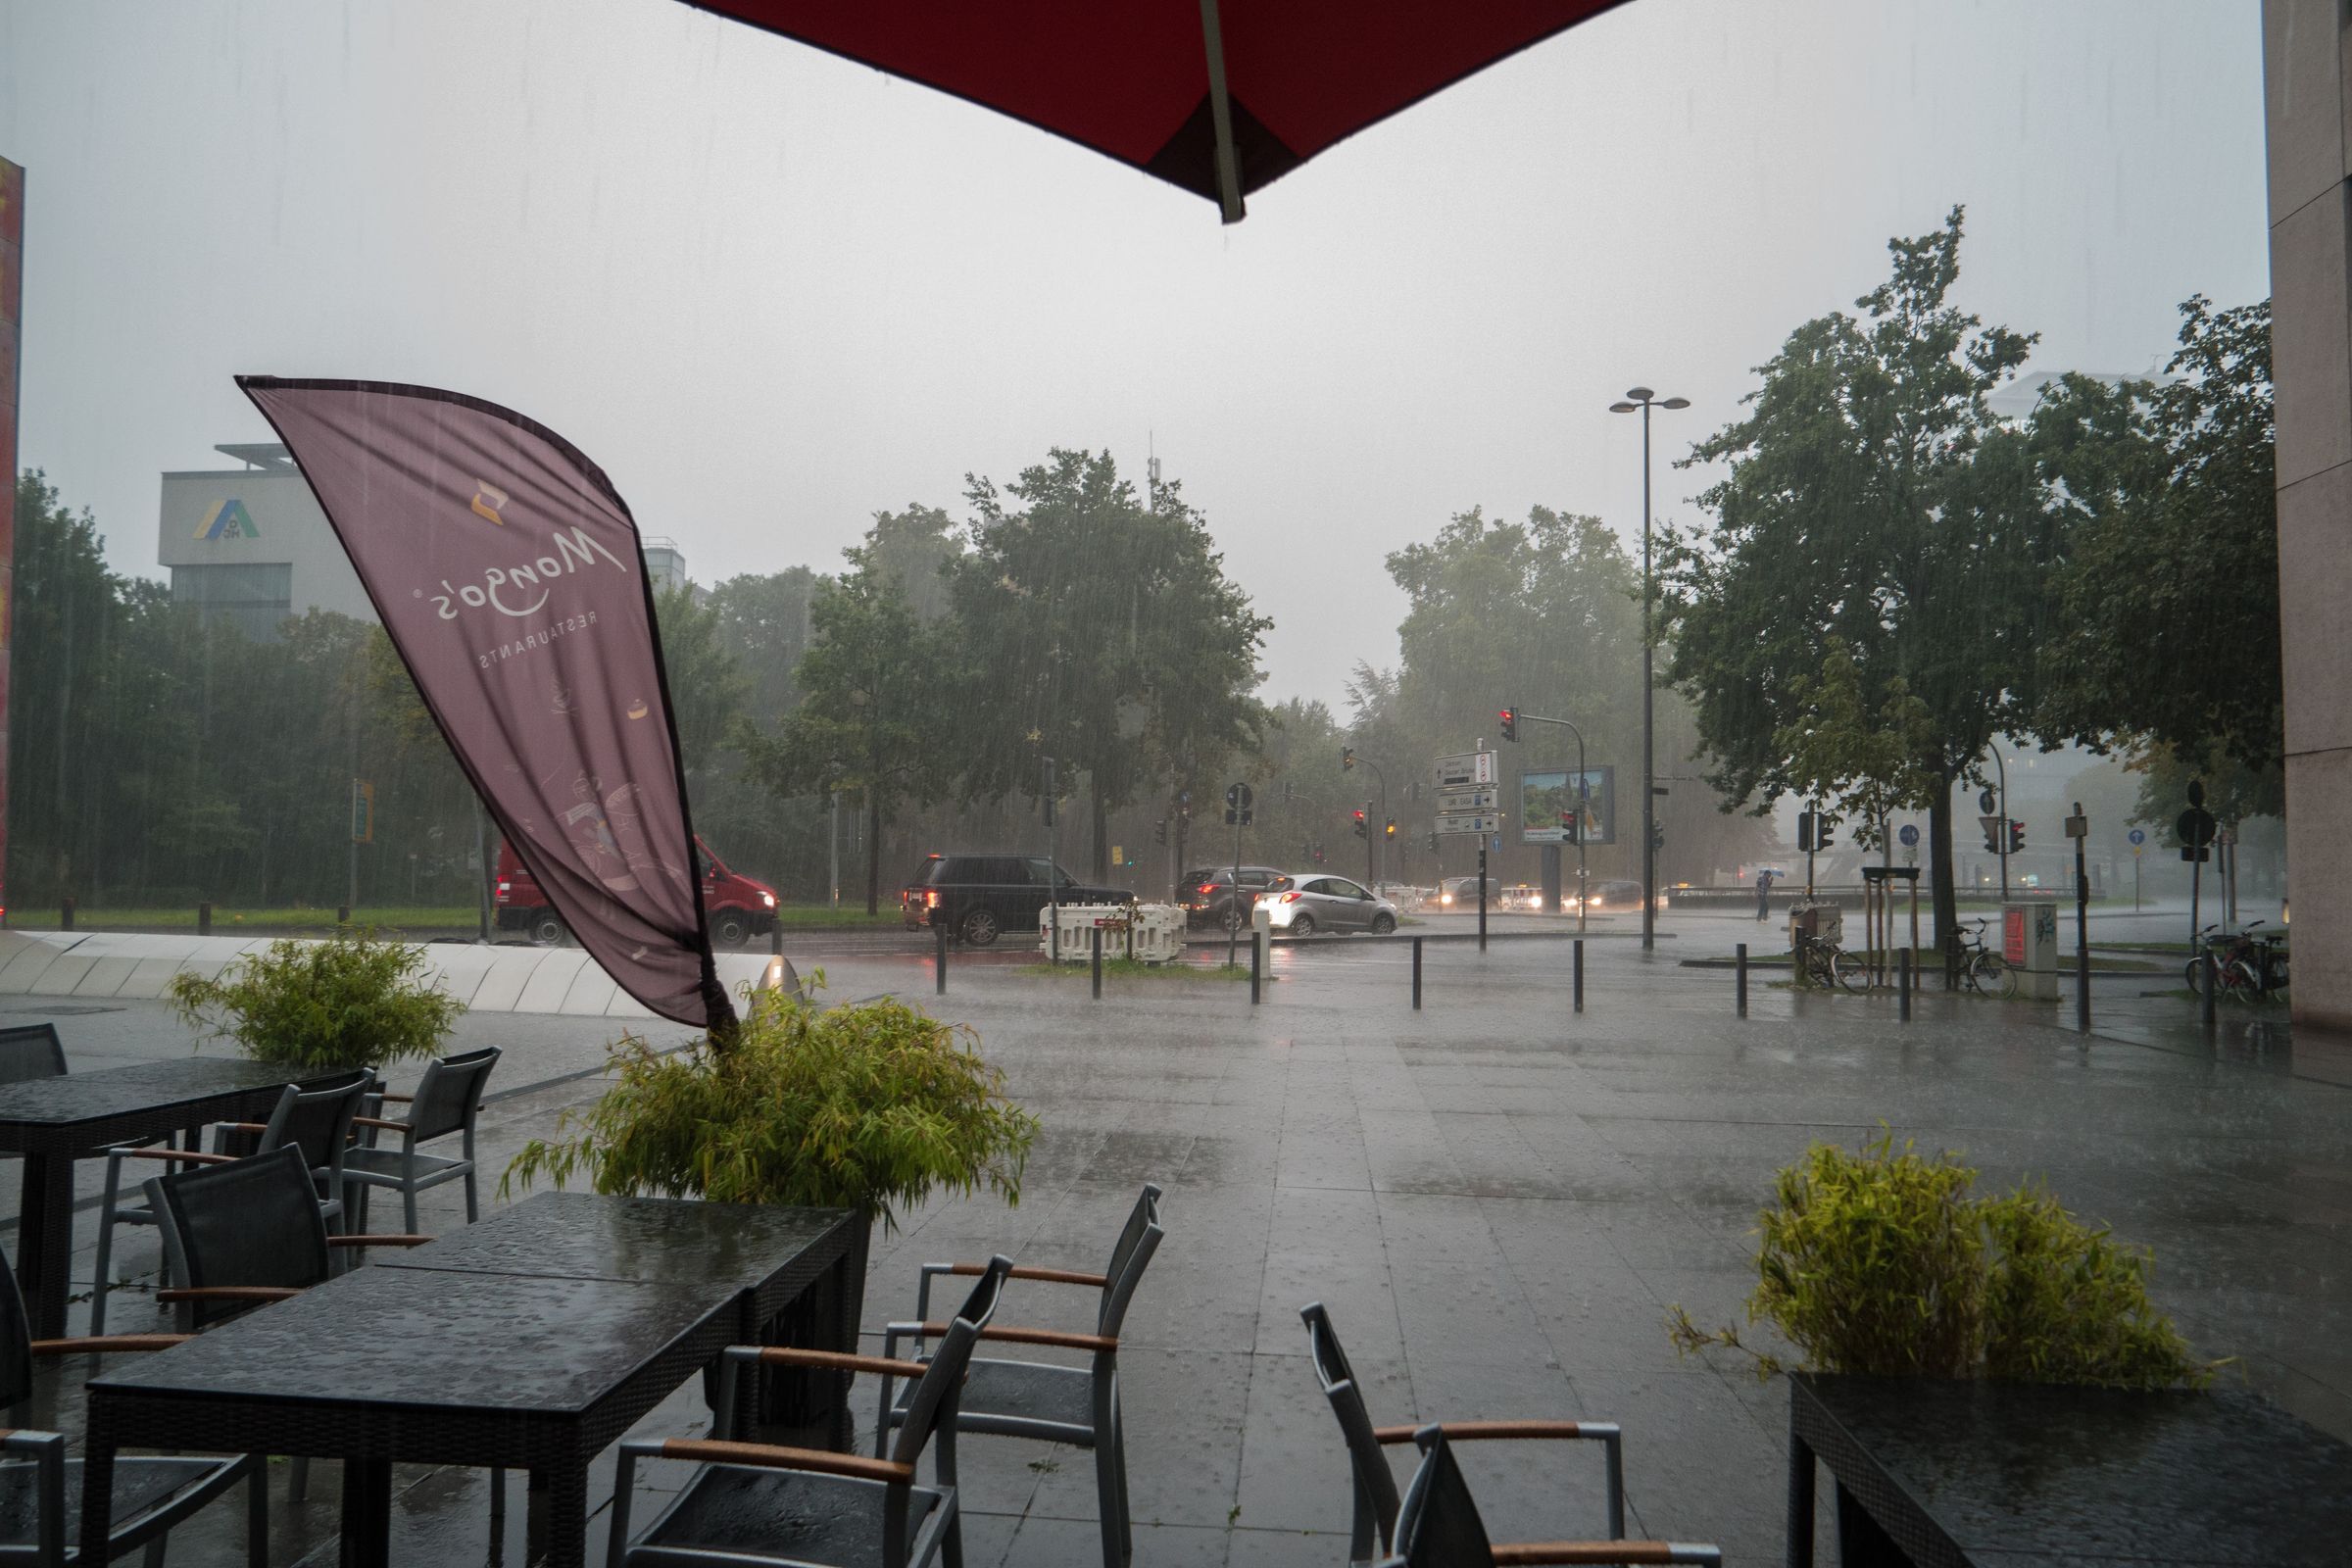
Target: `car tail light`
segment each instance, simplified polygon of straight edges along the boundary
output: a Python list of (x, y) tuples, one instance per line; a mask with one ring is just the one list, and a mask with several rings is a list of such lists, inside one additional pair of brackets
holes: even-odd
[(1280, 902), (1286, 904), (1296, 903), (1301, 895), (1295, 891), (1281, 894)]
[(1213, 893), (1217, 884), (1211, 883), (1200, 885), (1197, 890), (1198, 893), (1204, 896)]
[(925, 892), (924, 899), (924, 906), (928, 908), (936, 908), (940, 903), (940, 896), (936, 890)]

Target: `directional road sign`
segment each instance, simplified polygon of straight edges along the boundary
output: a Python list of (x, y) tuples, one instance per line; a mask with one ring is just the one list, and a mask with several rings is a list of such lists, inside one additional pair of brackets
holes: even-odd
[(2139, 846), (2145, 843), (2146, 835), (2144, 830), (2135, 827), (2131, 830), (2128, 835), (2129, 842), (2134, 846)]
[(1439, 758), (1436, 766), (1436, 781), (1440, 789), (1470, 785), (1492, 785), (1498, 782), (1497, 754), (1492, 750), (1470, 754), (1459, 754)]
[(1437, 806), (1440, 812), (1473, 811), (1494, 811), (1500, 808), (1500, 790), (1491, 787), (1454, 787), (1438, 790)]
[(1478, 836), (1499, 834), (1501, 823), (1498, 813), (1490, 812), (1441, 812), (1436, 819), (1436, 829), (1440, 834)]

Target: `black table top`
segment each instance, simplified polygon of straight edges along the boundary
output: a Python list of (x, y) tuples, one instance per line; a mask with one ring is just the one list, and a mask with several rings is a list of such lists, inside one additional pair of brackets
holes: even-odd
[(369, 1265), (227, 1323), (167, 1351), (114, 1359), (90, 1385), (93, 1394), (331, 1406), (346, 1412), (459, 1409), (489, 1414), (579, 1415), (735, 1301), (731, 1293), (697, 1281), (666, 1284), (381, 1268)]
[(1973, 1562), (1990, 1568), (2064, 1560), (2195, 1564), (2342, 1564), (2352, 1552), (2352, 1448), (2246, 1390), (2139, 1393), (2026, 1385), (1796, 1375), (1792, 1392), (1875, 1461)]
[(239, 1057), (192, 1055), (165, 1060), (0, 1085), (0, 1137), (23, 1128), (54, 1129), (192, 1103), (223, 1095), (315, 1079), (325, 1074)]
[(855, 1216), (853, 1210), (784, 1207), (548, 1191), (412, 1250), (376, 1250), (371, 1266), (633, 1281), (695, 1281), (739, 1291), (758, 1290)]

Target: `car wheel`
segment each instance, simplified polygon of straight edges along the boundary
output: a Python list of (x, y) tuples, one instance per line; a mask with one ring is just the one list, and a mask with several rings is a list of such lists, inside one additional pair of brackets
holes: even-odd
[(1375, 916), (1370, 927), (1372, 934), (1385, 936), (1394, 932), (1396, 928), (1396, 922), (1394, 917), (1384, 912)]
[(1220, 928), (1228, 932), (1237, 932), (1245, 927), (1245, 922), (1236, 906), (1229, 904), (1221, 912), (1218, 918)]
[(735, 910), (723, 910), (713, 917), (711, 924), (712, 941), (717, 945), (732, 948), (743, 946), (750, 934), (750, 924), (745, 914)]
[(527, 927), (530, 940), (536, 945), (543, 947), (556, 947), (562, 944), (566, 933), (564, 923), (551, 909), (536, 915)]
[(1002, 929), (1000, 920), (993, 910), (983, 906), (971, 909), (962, 918), (959, 929), (963, 941), (973, 947), (991, 946), (998, 938)]
[(1301, 913), (1294, 916), (1289, 929), (1292, 936), (1310, 936), (1316, 932), (1316, 920), (1309, 914)]

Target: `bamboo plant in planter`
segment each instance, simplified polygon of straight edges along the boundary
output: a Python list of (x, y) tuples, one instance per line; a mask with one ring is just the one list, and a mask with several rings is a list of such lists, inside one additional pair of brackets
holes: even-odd
[[(852, 1208), (864, 1218), (851, 1261), (860, 1279), (871, 1220), (894, 1228), (899, 1213), (938, 1192), (972, 1193), (984, 1187), (1015, 1204), (1038, 1120), (1004, 1097), (1002, 1075), (972, 1049), (970, 1033), (893, 1000), (823, 1007), (793, 994), (754, 994), (733, 1042), (663, 1054), (641, 1038), (625, 1037), (612, 1048), (613, 1085), (588, 1110), (563, 1118), (556, 1139), (531, 1141), (508, 1167), (505, 1187), (545, 1177), (558, 1187), (579, 1177), (599, 1193), (699, 1198), (707, 1200)], [(773, 1380), (762, 1393), (761, 1423), (772, 1431), (806, 1431), (835, 1396), (803, 1373)], [(778, 1343), (846, 1343), (858, 1326), (821, 1321), (825, 1305), (812, 1302), (778, 1326)]]
[[(2216, 1366), (2193, 1358), (2186, 1341), (2147, 1298), (2148, 1251), (2073, 1218), (2045, 1189), (2030, 1185), (2006, 1195), (1977, 1197), (1976, 1173), (1947, 1152), (1927, 1159), (1886, 1136), (1855, 1152), (1821, 1144), (1778, 1176), (1775, 1205), (1762, 1211), (1758, 1284), (1748, 1302), (1749, 1323), (1769, 1323), (1802, 1356), (1804, 1369), (1817, 1372), (1996, 1380), (2138, 1389), (2205, 1385)], [(1750, 1354), (1761, 1377), (1785, 1369), (1779, 1357), (1747, 1347), (1734, 1326), (1702, 1331), (1679, 1304), (1669, 1308), (1668, 1332), (1685, 1354), (1718, 1347)]]
[(423, 948), (381, 937), (371, 929), (345, 928), (326, 941), (280, 940), (233, 961), (214, 977), (184, 971), (172, 976), (166, 993), (184, 1021), (237, 1041), (246, 1055), (305, 1075), (346, 1069), (377, 1069), (394, 1060), (434, 1055), (465, 1006), (435, 982), (419, 978), (429, 961)]

